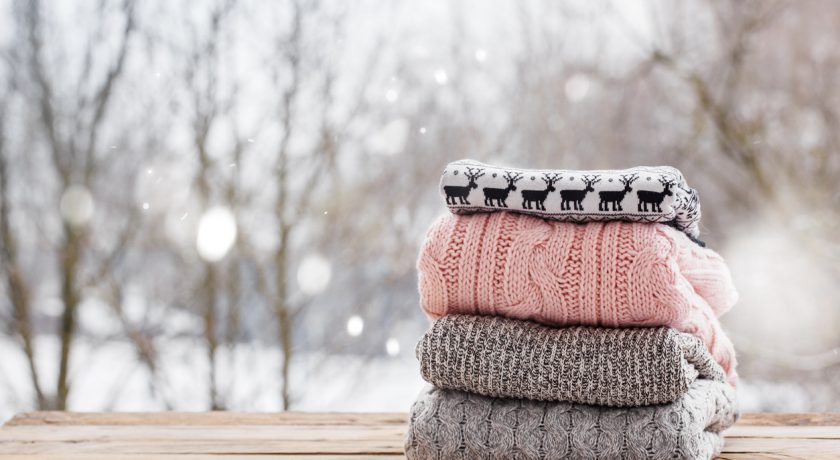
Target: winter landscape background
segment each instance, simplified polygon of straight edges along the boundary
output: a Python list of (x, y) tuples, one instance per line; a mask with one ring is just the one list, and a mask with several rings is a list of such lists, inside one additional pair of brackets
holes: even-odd
[(418, 308), (415, 260), (426, 227), (445, 210), (436, 186), (444, 164), (459, 157), (529, 167), (606, 168), (667, 164), (679, 167), (702, 196), (704, 239), (729, 261), (742, 301), (722, 321), (739, 351), (743, 410), (840, 411), (840, 81), (840, 3), (829, 0), (775, 1), (696, 0), (596, 1), (264, 1), (0, 0), (0, 421), (25, 410), (325, 410), (406, 411), (422, 385), (412, 350), (428, 323)]

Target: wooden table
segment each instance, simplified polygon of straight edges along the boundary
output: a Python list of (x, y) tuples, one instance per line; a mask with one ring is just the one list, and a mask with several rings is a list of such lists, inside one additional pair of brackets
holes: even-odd
[[(38, 412), (18, 414), (0, 429), (0, 460), (134, 458), (171, 460), (177, 457), (199, 460), (287, 458), (340, 458), (357, 457), (402, 458), (402, 447), (407, 421), (404, 413), (237, 413), (225, 412), (203, 413), (87, 413)], [(727, 442), (722, 458), (733, 459), (760, 458), (840, 459), (840, 414), (745, 414), (737, 425), (726, 432)]]

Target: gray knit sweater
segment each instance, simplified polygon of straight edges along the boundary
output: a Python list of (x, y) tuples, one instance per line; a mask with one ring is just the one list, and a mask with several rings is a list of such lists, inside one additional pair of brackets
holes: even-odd
[(418, 343), (416, 350), (423, 378), (437, 387), (471, 392), (488, 396), (553, 401), (563, 401), (606, 406), (639, 406), (672, 402), (684, 394), (697, 377), (724, 382), (724, 372), (707, 351), (707, 347), (697, 338), (666, 327), (622, 329), (587, 327), (550, 328), (529, 322), (498, 317), (451, 315), (438, 319)]
[(694, 382), (688, 392), (671, 404), (629, 408), (610, 408), (562, 402), (544, 402), (510, 399), (497, 399), (459, 391), (427, 388), (413, 405), (405, 448), (408, 459), (555, 459), (564, 458), (587, 459), (709, 459), (718, 454), (723, 446), (723, 438), (719, 433), (734, 423), (737, 417), (734, 389), (726, 383), (700, 379)]

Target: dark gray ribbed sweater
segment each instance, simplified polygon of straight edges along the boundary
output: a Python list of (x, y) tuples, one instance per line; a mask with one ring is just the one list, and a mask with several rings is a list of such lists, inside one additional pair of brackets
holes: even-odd
[(438, 319), (421, 339), (416, 349), (423, 378), (437, 387), (471, 392), (488, 396), (553, 401), (563, 401), (606, 406), (639, 406), (672, 402), (684, 394), (697, 378), (725, 382), (725, 374), (700, 339), (667, 327), (622, 329), (587, 327), (550, 328), (529, 322), (498, 317), (451, 315)]
[(710, 459), (720, 452), (724, 442), (720, 432), (733, 424), (737, 418), (734, 389), (727, 383), (699, 379), (695, 381), (687, 393), (673, 403), (635, 408), (611, 408), (570, 403), (491, 398), (469, 393), (430, 387), (423, 391), (411, 409), (409, 430), (405, 446), (408, 459), (561, 459)]

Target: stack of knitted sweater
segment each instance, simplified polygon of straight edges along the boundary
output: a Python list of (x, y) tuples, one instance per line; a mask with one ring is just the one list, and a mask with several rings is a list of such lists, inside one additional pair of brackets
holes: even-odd
[(421, 307), (434, 322), (415, 348), (423, 378), (430, 383), (412, 406), (405, 454), (412, 458), (711, 458), (722, 450), (722, 432), (737, 419), (735, 353), (717, 318), (733, 306), (738, 297), (723, 259), (697, 239), (700, 210), (696, 191), (688, 187), (680, 171), (669, 167), (639, 167), (618, 171), (541, 171), (494, 167), (464, 159), (446, 166), (441, 182), (441, 193), (452, 213), (442, 216), (429, 230), (418, 261)]

